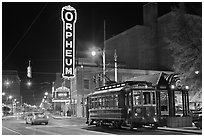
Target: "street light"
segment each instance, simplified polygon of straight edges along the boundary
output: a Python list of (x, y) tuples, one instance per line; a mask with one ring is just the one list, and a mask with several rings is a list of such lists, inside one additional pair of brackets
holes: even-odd
[(195, 74), (199, 74), (199, 71), (195, 71)]
[(96, 56), (96, 51), (92, 51), (91, 54), (92, 56)]
[(171, 85), (171, 89), (174, 90), (175, 89), (175, 85)]
[(186, 90), (189, 90), (189, 86), (185, 86)]
[(7, 79), (4, 83), (4, 85), (8, 88), (10, 86), (11, 82)]
[(27, 85), (29, 88), (32, 84), (33, 83), (29, 80), (27, 83)]
[(8, 98), (11, 99), (14, 97), (10, 95)]
[(5, 96), (5, 92), (3, 92), (2, 95)]
[(45, 96), (49, 95), (48, 94), (48, 92), (45, 92)]

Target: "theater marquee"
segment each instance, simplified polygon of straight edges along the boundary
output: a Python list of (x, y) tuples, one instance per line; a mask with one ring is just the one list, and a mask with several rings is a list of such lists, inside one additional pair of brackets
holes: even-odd
[(75, 76), (74, 72), (75, 66), (75, 25), (77, 18), (77, 14), (75, 8), (74, 8), (69, 5), (62, 8), (61, 13), (61, 17), (63, 24), (63, 70), (62, 77), (65, 78), (71, 78)]

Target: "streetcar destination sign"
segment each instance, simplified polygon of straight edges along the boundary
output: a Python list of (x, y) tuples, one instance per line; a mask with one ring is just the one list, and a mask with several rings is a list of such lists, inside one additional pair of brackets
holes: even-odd
[(63, 70), (62, 77), (65, 78), (72, 78), (76, 75), (74, 74), (75, 64), (75, 25), (77, 18), (77, 16), (76, 9), (69, 5), (64, 7), (63, 7), (61, 11), (61, 17), (63, 24)]

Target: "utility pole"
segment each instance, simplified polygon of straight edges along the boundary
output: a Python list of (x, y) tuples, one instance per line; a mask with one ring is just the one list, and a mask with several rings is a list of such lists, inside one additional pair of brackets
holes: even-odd
[(117, 53), (116, 48), (114, 52), (114, 56), (115, 68), (115, 82), (119, 81), (118, 80), (117, 73)]
[(105, 32), (106, 34), (105, 29), (105, 19), (104, 22), (104, 45), (102, 53), (103, 61), (103, 86), (105, 86), (105, 79), (106, 71), (105, 73), (106, 69), (105, 66), (106, 68), (105, 63), (105, 57), (106, 47), (105, 43), (106, 37)]
[(23, 104), (22, 103), (23, 103), (22, 100), (22, 95), (21, 97), (21, 108)]

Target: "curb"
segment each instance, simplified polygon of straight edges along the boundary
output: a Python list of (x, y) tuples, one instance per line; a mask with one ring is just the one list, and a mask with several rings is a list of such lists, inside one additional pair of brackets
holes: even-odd
[(2, 117), (2, 120), (8, 120), (13, 119), (18, 117), (16, 116), (5, 116), (7, 117)]
[(171, 131), (180, 132), (191, 133), (198, 134), (202, 134), (202, 130), (193, 130), (183, 129), (177, 128), (179, 129), (173, 128), (166, 128), (158, 127), (157, 131), (158, 130), (162, 130)]
[(54, 116), (49, 116), (55, 119), (85, 119), (81, 117), (73, 117), (75, 116), (72, 117), (68, 116), (70, 117), (66, 117)]
[(71, 117), (63, 117), (51, 116), (52, 118), (57, 119), (71, 119)]

